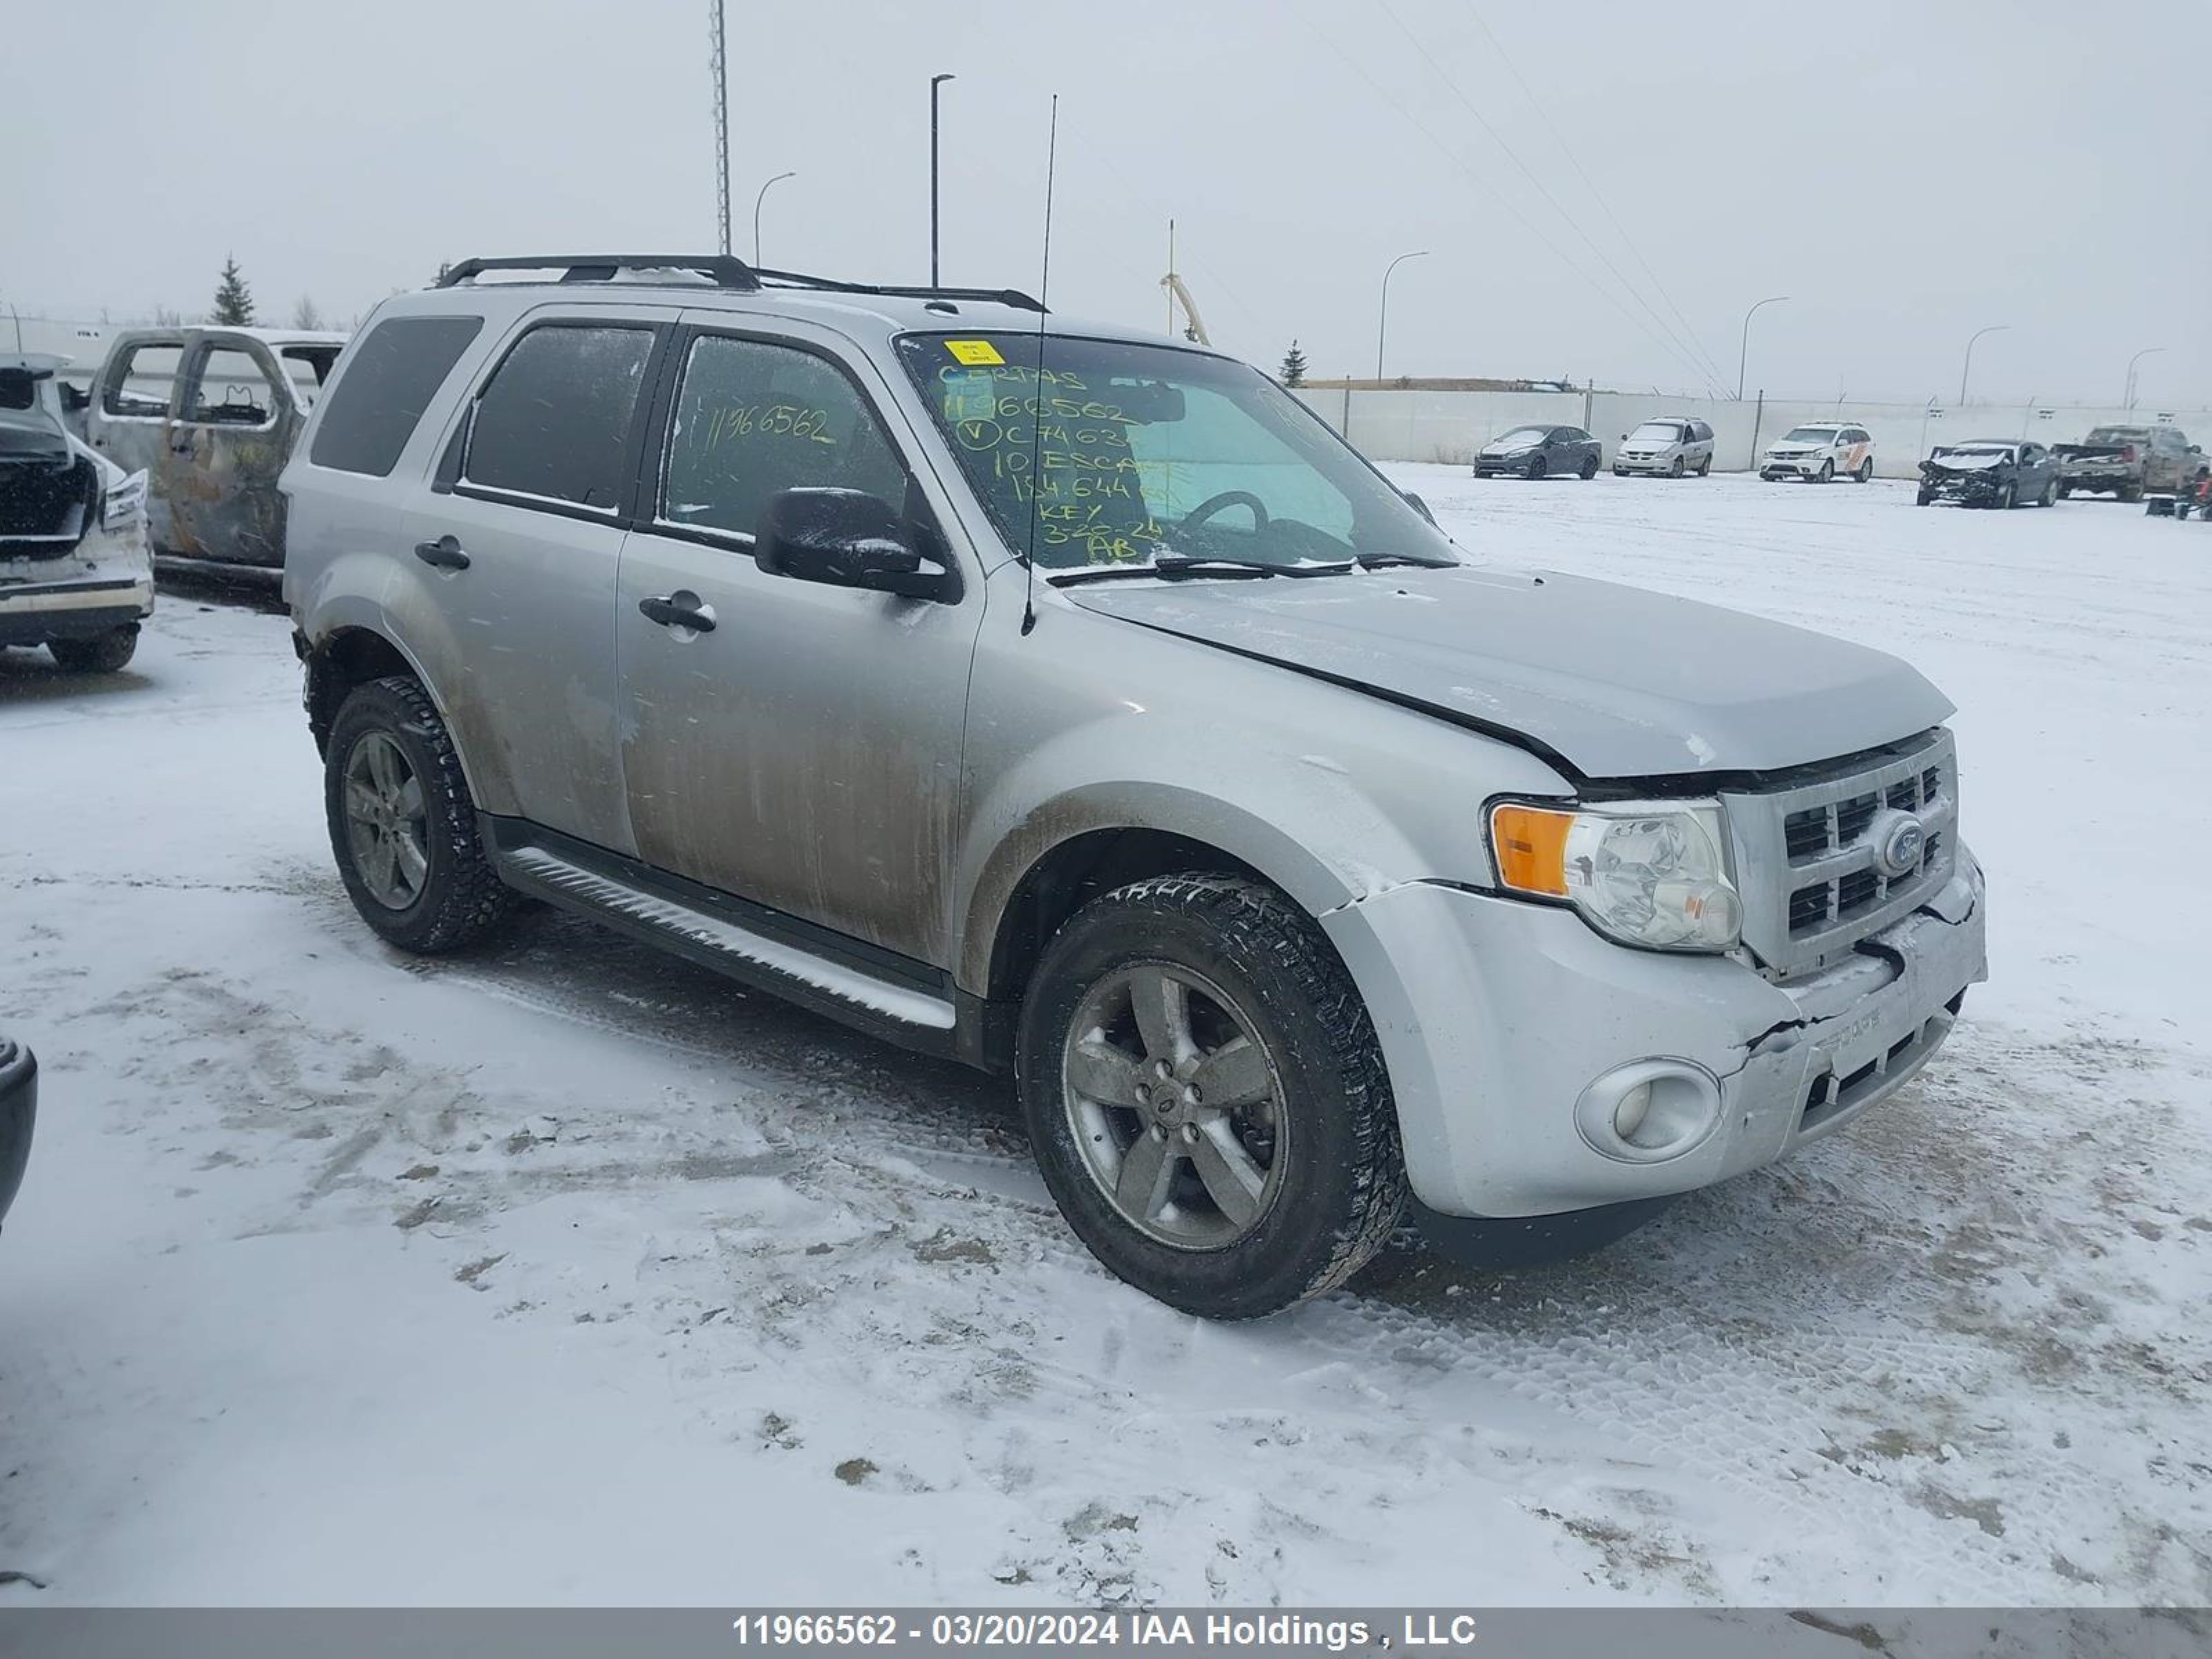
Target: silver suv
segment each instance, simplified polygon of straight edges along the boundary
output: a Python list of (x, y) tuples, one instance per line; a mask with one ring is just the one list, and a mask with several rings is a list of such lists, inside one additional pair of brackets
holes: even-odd
[(1939, 1044), (1984, 962), (1982, 877), (1960, 841), (1949, 702), (1911, 668), (1880, 653), (1701, 605), (1577, 578), (1474, 565), (1395, 487), (1261, 373), (1205, 349), (1051, 316), (1017, 293), (884, 289), (755, 270), (729, 258), (602, 256), (464, 262), (436, 289), (387, 301), (341, 361), (289, 466), (287, 582), (338, 869), (368, 925), (406, 950), (455, 950), (535, 895), (896, 1042), (1012, 1076), (1046, 1182), (1074, 1231), (1118, 1275), (1178, 1308), (1223, 1318), (1266, 1314), (1345, 1281), (1409, 1213), (1443, 1244), (1493, 1261), (1586, 1248), (1626, 1231), (1668, 1199), (1789, 1154), (1898, 1089)]

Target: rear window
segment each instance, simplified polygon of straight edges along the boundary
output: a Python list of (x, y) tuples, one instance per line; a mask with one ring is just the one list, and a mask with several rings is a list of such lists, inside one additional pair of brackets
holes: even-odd
[(479, 396), (462, 474), (473, 485), (611, 511), (621, 500), (624, 453), (654, 335), (649, 327), (552, 325), (537, 326), (516, 342)]
[(323, 410), (309, 458), (317, 465), (376, 477), (388, 477), (428, 404), (461, 354), (482, 329), (480, 318), (405, 317), (380, 321), (357, 343), (343, 379)]

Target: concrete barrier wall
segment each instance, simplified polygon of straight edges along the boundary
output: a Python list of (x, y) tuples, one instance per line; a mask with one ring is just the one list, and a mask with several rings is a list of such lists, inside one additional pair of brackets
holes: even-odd
[(1877, 474), (1894, 477), (1916, 477), (1918, 463), (1936, 445), (1985, 437), (2024, 438), (2045, 443), (2078, 441), (2092, 427), (2105, 423), (2178, 425), (2212, 449), (2212, 410), (2099, 406), (1974, 404), (1963, 407), (1853, 401), (1748, 398), (1742, 402), (1611, 392), (1540, 392), (1302, 388), (1297, 394), (1371, 459), (1468, 465), (1480, 445), (1516, 425), (1536, 422), (1581, 425), (1602, 441), (1607, 462), (1620, 439), (1644, 418), (1664, 414), (1705, 420), (1715, 428), (1717, 471), (1751, 471), (1755, 453), (1800, 422), (1847, 421), (1863, 427), (1875, 440)]

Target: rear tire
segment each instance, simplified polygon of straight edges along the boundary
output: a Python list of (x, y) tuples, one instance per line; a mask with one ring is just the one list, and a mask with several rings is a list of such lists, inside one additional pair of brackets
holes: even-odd
[(2073, 492), (2071, 485), (2062, 482), (2057, 487), (2057, 494), (2060, 500), (2069, 499)]
[(1596, 456), (1587, 456), (1579, 468), (1579, 476), (1583, 482), (1593, 481), (1598, 470), (1599, 463)]
[(1697, 471), (1698, 475), (1700, 478), (1710, 477), (1712, 466), (1712, 457), (1709, 454), (1701, 460)]
[(1874, 471), (1874, 465), (1871, 457), (1863, 459), (1853, 475), (1855, 483), (1864, 484), (1871, 481)]
[(47, 647), (57, 665), (66, 672), (76, 673), (100, 673), (118, 672), (129, 664), (134, 654), (138, 629), (135, 623), (124, 625), (90, 638), (52, 640)]
[(421, 955), (450, 952), (478, 940), (507, 917), (519, 899), (497, 877), (480, 840), (476, 808), (449, 733), (423, 686), (409, 677), (393, 676), (358, 685), (347, 696), (331, 726), (325, 760), (326, 819), (338, 872), (356, 908), (373, 930), (396, 946)]
[(1341, 1285), (1386, 1242), (1403, 1212), (1407, 1190), (1393, 1097), (1371, 1021), (1344, 967), (1311, 920), (1275, 890), (1249, 879), (1200, 873), (1146, 880), (1102, 896), (1077, 913), (1049, 943), (1031, 979), (1021, 1014), (1016, 1071), (1036, 1158), (1061, 1213), (1093, 1255), (1123, 1280), (1172, 1307), (1212, 1319), (1245, 1319), (1273, 1313)]

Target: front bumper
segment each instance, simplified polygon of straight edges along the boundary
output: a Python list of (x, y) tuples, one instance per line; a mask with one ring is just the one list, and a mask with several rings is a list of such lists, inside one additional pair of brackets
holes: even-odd
[(1674, 454), (1643, 457), (1618, 454), (1613, 461), (1612, 467), (1616, 475), (1640, 474), (1663, 475), (1670, 471), (1678, 459), (1681, 459), (1686, 471), (1690, 464), (1686, 460)]
[[(1360, 988), (1376, 1029), (1396, 1097), (1409, 1180), (1418, 1199), (1443, 1215), (1498, 1218), (1542, 1216), (1693, 1190), (1772, 1162), (1843, 1125), (1904, 1085), (1940, 1046), (1966, 987), (1986, 977), (1983, 878), (1963, 848), (1958, 874), (1924, 906), (1871, 939), (1840, 968), (1783, 986), (1729, 958), (1634, 951), (1602, 939), (1571, 913), (1429, 883), (1408, 883), (1333, 912), (1322, 922)], [(1577, 1126), (1576, 1104), (1601, 1074), (1650, 1057), (1687, 1062), (1717, 1081), (1720, 1109), (1703, 1137), (1670, 1158), (1630, 1162), (1600, 1152)]]
[(1513, 456), (1479, 456), (1474, 463), (1474, 471), (1476, 477), (1509, 475), (1517, 476), (1526, 472), (1536, 455), (1534, 452)]
[(1813, 478), (1820, 476), (1824, 464), (1833, 465), (1831, 458), (1824, 454), (1816, 454), (1807, 457), (1778, 458), (1771, 456), (1762, 459), (1759, 475), (1763, 479), (1772, 480), (1785, 478)]
[(1920, 493), (1930, 499), (1957, 501), (1972, 507), (1992, 504), (2001, 498), (2002, 480), (1985, 474), (1923, 474), (1919, 486)]
[(37, 1092), (37, 1065), (30, 1050), (0, 1037), (0, 1222), (3, 1220), (20, 1188), (27, 1158), (35, 1119)]

